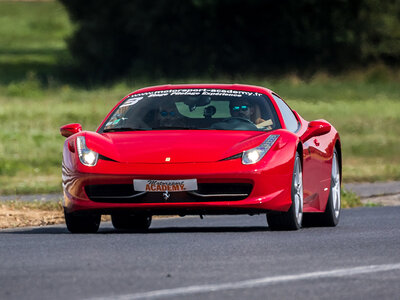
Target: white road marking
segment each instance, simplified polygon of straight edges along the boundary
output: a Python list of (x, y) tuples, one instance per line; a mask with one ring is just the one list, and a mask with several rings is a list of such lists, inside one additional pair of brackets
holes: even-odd
[(314, 279), (320, 278), (339, 277), (346, 277), (356, 275), (397, 270), (400, 270), (400, 263), (396, 264), (373, 265), (324, 271), (304, 273), (293, 275), (286, 275), (254, 279), (228, 283), (197, 285), (185, 287), (166, 289), (137, 293), (92, 298), (89, 300), (112, 300), (150, 299), (188, 295), (199, 293), (213, 292), (225, 290), (230, 290), (252, 288), (263, 286), (276, 283)]

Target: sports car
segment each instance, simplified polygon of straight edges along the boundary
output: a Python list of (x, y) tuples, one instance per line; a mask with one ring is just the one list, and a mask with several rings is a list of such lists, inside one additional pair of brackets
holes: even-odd
[(82, 126), (77, 123), (61, 126), (60, 131), (65, 138), (62, 167), (63, 203), (66, 225), (70, 232), (97, 232), (102, 215), (111, 215), (112, 225), (119, 230), (148, 230), (154, 215), (164, 215), (259, 214), (265, 214), (270, 230), (296, 230), (304, 226), (336, 226), (339, 220), (341, 199), (340, 191), (342, 163), (341, 144), (338, 132), (331, 124), (322, 119), (308, 122), (286, 104), (278, 94), (266, 88), (246, 85), (193, 84), (189, 85), (167, 85), (144, 88), (131, 93), (118, 102), (95, 131), (82, 131)]

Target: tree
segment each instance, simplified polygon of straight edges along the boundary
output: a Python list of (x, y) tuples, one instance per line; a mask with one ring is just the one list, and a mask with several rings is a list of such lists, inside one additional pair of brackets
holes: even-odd
[(69, 48), (82, 75), (99, 80), (109, 80), (130, 74), (134, 76), (174, 76), (227, 74), (284, 72), (290, 70), (312, 71), (322, 68), (333, 68), (340, 69), (350, 65), (364, 64), (372, 60), (389, 60), (396, 63), (400, 60), (400, 33), (399, 28), (400, 0), (387, 1), (383, 4), (377, 0), (328, 0), (324, 1), (308, 0), (265, 1), (261, 0), (155, 0), (151, 1), (139, 0), (132, 1), (122, 0), (88, 0), (84, 2), (76, 0), (61, 0), (68, 10), (77, 27), (75, 34), (69, 41)]

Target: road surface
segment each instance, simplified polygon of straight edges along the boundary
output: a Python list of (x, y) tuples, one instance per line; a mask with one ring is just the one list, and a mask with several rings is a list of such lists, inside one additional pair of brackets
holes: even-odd
[(307, 228), (293, 232), (273, 232), (268, 230), (264, 216), (206, 216), (204, 220), (196, 217), (161, 219), (154, 220), (149, 233), (123, 233), (113, 230), (110, 223), (102, 224), (98, 234), (69, 234), (64, 225), (35, 228), (0, 230), (0, 299), (215, 299), (400, 299), (400, 207), (386, 207), (360, 208), (343, 210), (340, 224), (335, 228)]

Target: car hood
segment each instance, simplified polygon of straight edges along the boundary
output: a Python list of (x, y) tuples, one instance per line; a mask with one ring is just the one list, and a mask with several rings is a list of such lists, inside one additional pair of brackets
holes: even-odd
[(130, 163), (162, 163), (166, 162), (175, 163), (192, 163), (213, 162), (221, 160), (237, 154), (257, 146), (263, 142), (271, 133), (255, 131), (233, 131), (211, 130), (174, 130), (164, 131), (160, 130), (158, 131), (142, 131), (105, 133), (101, 134), (90, 132), (85, 132), (87, 146), (102, 155), (119, 162)]

